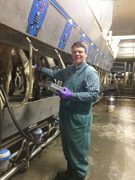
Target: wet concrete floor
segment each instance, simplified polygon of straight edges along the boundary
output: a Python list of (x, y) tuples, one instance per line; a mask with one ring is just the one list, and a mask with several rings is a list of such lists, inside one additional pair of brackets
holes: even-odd
[[(93, 110), (93, 123), (91, 131), (91, 148), (89, 152), (89, 171), (86, 180), (135, 180), (135, 106), (131, 103), (126, 100), (126, 104), (125, 106), (122, 100), (117, 102), (116, 106), (113, 113), (107, 112), (107, 105), (100, 105), (96, 108), (96, 104)], [(30, 166), (26, 172), (22, 173), (19, 172), (12, 177), (11, 180), (19, 180), (17, 179), (26, 180), (57, 180), (56, 175), (57, 171), (66, 169), (66, 162), (63, 155), (61, 143), (61, 139), (60, 135), (57, 139), (30, 162)]]

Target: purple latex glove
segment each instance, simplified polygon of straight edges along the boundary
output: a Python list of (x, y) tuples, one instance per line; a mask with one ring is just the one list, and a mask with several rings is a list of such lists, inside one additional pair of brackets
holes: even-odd
[(40, 66), (41, 65), (35, 64), (35, 69), (39, 70)]
[(71, 99), (72, 95), (71, 91), (67, 88), (65, 87), (61, 87), (65, 90), (64, 91), (60, 91), (59, 94), (60, 98), (63, 99)]

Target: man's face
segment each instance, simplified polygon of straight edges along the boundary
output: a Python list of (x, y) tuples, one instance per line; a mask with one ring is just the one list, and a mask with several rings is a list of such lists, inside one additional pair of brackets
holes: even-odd
[(75, 66), (76, 67), (82, 64), (85, 60), (87, 56), (87, 53), (86, 53), (84, 48), (82, 47), (80, 47), (74, 46), (72, 50), (72, 58), (74, 62)]

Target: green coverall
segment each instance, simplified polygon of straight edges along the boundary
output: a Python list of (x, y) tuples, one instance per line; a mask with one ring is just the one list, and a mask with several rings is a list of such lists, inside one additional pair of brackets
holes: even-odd
[[(60, 106), (59, 119), (60, 117), (60, 129), (62, 140), (63, 149), (65, 157), (68, 159), (71, 164), (72, 168), (77, 172), (78, 176), (83, 177), (85, 177), (88, 171), (88, 166), (89, 168), (88, 161), (88, 152), (90, 148), (90, 132), (92, 121), (92, 102), (78, 102), (70, 100), (65, 100), (61, 99)], [(80, 74), (84, 72), (88, 66), (85, 66), (81, 72), (74, 78), (70, 84), (70, 86), (67, 86), (67, 82), (65, 79), (64, 86), (65, 87), (66, 87), (72, 92), (79, 92), (77, 91), (78, 83), (78, 79), (80, 75)]]
[(73, 169), (75, 170), (79, 177), (85, 177), (87, 174), (89, 166), (88, 159), (88, 152), (90, 148), (90, 131), (92, 123), (92, 102), (96, 100), (98, 96), (99, 88), (99, 78), (97, 73), (93, 67), (89, 66), (84, 61), (81, 65), (76, 68), (75, 69), (74, 65), (58, 71), (52, 70), (42, 67), (41, 71), (44, 75), (60, 80), (64, 82), (63, 86), (68, 88), (72, 93), (72, 99), (60, 99), (60, 109), (59, 113), (60, 125), (60, 129), (62, 141), (63, 151), (66, 158), (70, 163)]

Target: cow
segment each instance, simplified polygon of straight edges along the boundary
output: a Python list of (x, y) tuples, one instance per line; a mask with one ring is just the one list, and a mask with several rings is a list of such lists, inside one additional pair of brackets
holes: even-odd
[[(28, 52), (26, 56), (26, 51), (23, 50), (23, 49), (15, 47), (5, 44), (0, 43), (0, 72), (4, 70), (7, 76), (7, 80), (6, 83), (3, 84), (3, 87), (7, 95), (12, 95), (14, 91), (15, 81), (15, 77), (12, 72), (16, 71), (15, 72), (15, 76), (17, 67), (19, 67), (22, 73), (21, 74), (21, 78), (23, 78), (23, 83), (25, 86), (25, 80), (26, 82), (25, 99), (23, 100), (33, 101), (31, 100), (36, 100), (40, 98), (40, 89), (41, 89), (38, 84), (39, 80), (43, 79), (42, 78), (42, 75), (36, 70), (35, 69), (34, 64), (32, 67), (32, 72), (31, 83), (29, 80), (29, 76), (30, 72), (29, 71), (29, 63)], [(43, 55), (37, 53), (33, 53), (33, 59), (36, 64), (49, 68), (54, 67), (56, 66), (54, 61), (53, 58), (47, 57)], [(46, 78), (46, 82), (48, 79), (50, 82), (50, 79)], [(13, 67), (16, 67), (16, 69), (13, 69)], [(33, 92), (33, 88), (34, 86), (34, 90)], [(12, 78), (12, 82), (11, 80)]]
[[(4, 71), (7, 77), (7, 81), (3, 84), (3, 87), (7, 96), (9, 95), (10, 85), (12, 77), (12, 71), (14, 66), (22, 66), (23, 68), (23, 72), (25, 77), (26, 83), (25, 100), (29, 94), (29, 99), (32, 99), (33, 88), (32, 86), (30, 90), (29, 73), (29, 60), (25, 53), (24, 53), (23, 49), (22, 49), (15, 47), (9, 46), (11, 45), (3, 44), (1, 42), (0, 47), (0, 72)], [(33, 84), (34, 78), (35, 68), (36, 67), (32, 66), (32, 79), (31, 77), (32, 83), (31, 83), (33, 87)], [(13, 87), (12, 87), (13, 89), (15, 88)]]

